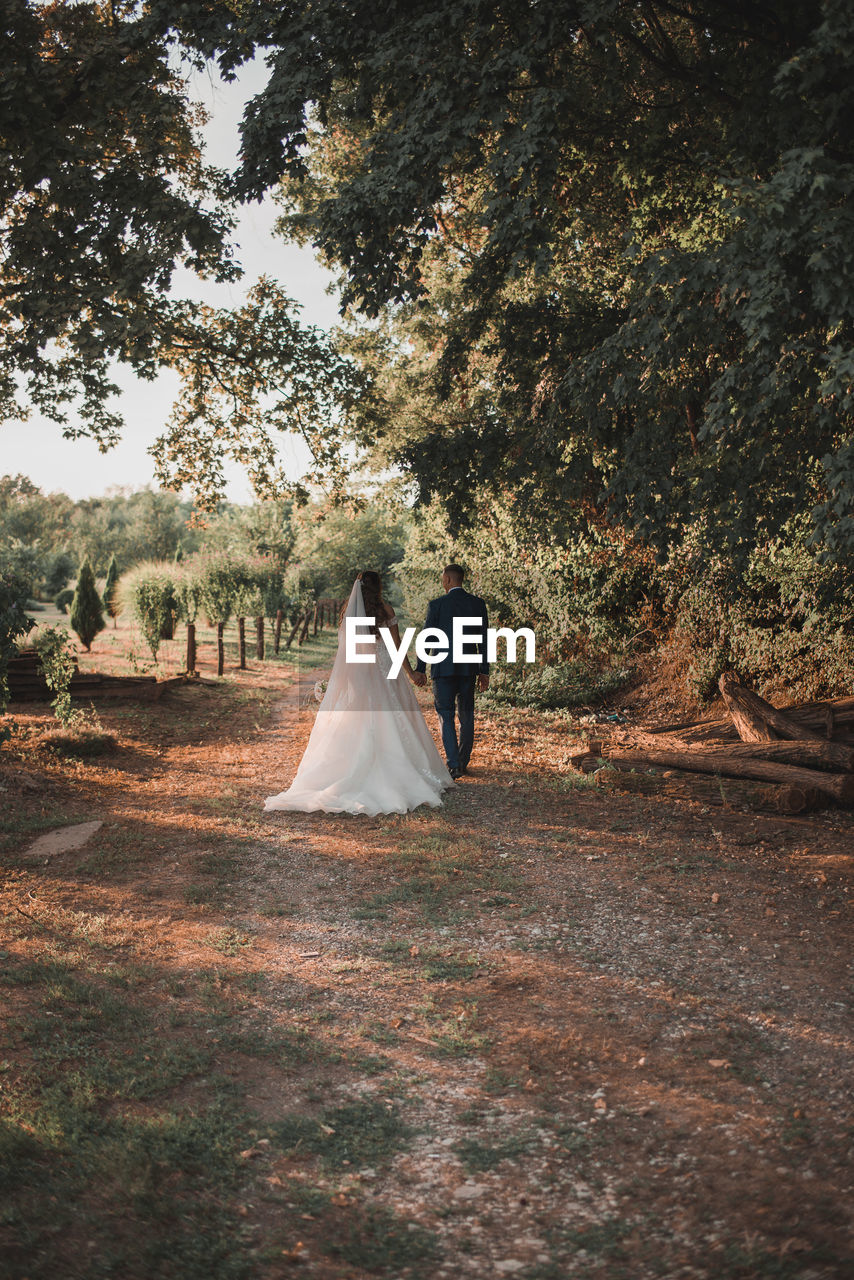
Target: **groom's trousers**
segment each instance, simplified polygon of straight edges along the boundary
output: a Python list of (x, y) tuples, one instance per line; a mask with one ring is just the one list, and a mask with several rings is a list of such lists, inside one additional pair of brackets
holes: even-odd
[[(471, 756), (474, 739), (475, 674), (469, 670), (446, 676), (433, 677), (434, 705), (440, 719), (443, 745), (449, 770), (467, 768)], [(459, 737), (456, 723), (459, 717)]]

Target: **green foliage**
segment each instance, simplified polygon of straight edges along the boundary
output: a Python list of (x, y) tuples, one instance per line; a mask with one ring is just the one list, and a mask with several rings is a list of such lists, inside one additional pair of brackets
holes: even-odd
[(808, 519), (790, 521), (783, 536), (755, 549), (744, 567), (723, 557), (708, 558), (704, 551), (705, 529), (697, 528), (662, 570), (661, 577), (677, 641), (687, 648), (689, 656), (687, 675), (689, 687), (701, 700), (715, 695), (719, 675), (732, 668), (749, 684), (782, 688), (793, 698), (816, 699), (850, 690), (854, 681), (854, 569), (824, 562), (811, 544)]
[(368, 500), (366, 505), (353, 501), (340, 505), (318, 503), (305, 507), (295, 515), (296, 538), (293, 553), (304, 579), (309, 579), (316, 595), (344, 598), (348, 595), (358, 572), (369, 568), (379, 572), (383, 578), (387, 594), (392, 585), (396, 567), (403, 557), (406, 533), (410, 520), (408, 512), (401, 502), (378, 495)]
[(119, 604), (117, 586), (120, 575), (118, 569), (115, 553), (111, 558), (108, 566), (103, 596), (104, 607), (111, 618), (115, 619), (119, 611)]
[(500, 664), (492, 668), (489, 692), (482, 696), (486, 701), (498, 705), (527, 706), (540, 709), (558, 709), (596, 704), (622, 686), (630, 673), (624, 668), (603, 666), (589, 660), (579, 659), (573, 662), (552, 665)]
[(57, 593), (54, 598), (54, 605), (60, 613), (67, 614), (68, 608), (72, 603), (74, 596), (74, 589), (65, 588)]
[(456, 517), (475, 512), (486, 494), (512, 493), (539, 512), (545, 538), (582, 502), (642, 533), (663, 554), (697, 518), (706, 517), (711, 543), (737, 557), (778, 532), (794, 514), (812, 511), (816, 538), (839, 557), (854, 541), (854, 356), (854, 218), (849, 197), (854, 161), (850, 128), (854, 12), (840, 0), (810, 6), (791, 0), (772, 9), (702, 3), (683, 9), (656, 0), (643, 6), (597, 0), (578, 9), (505, 0), (487, 7), (437, 0), (418, 8), (359, 5), (343, 21), (333, 0), (300, 7), (300, 21), (252, 33), (279, 48), (267, 89), (246, 114), (241, 182), (253, 195), (282, 174), (283, 228), (313, 243), (344, 272), (344, 302), (380, 322), (354, 332), (351, 349), (372, 377), (372, 390), (359, 401), (354, 434), (380, 464), (397, 463), (417, 484), (422, 500), (438, 494)]
[(91, 645), (95, 637), (106, 625), (103, 615), (101, 598), (97, 590), (91, 565), (87, 558), (80, 567), (77, 583), (71, 606), (70, 625), (77, 634), (87, 651), (91, 649)]
[(45, 558), (43, 564), (43, 586), (46, 596), (50, 598), (54, 597), (67, 586), (76, 569), (76, 561), (66, 549), (50, 552)]
[(119, 598), (138, 621), (155, 660), (162, 639), (172, 637), (176, 612), (179, 606), (181, 569), (172, 562), (164, 561), (149, 561), (136, 566), (121, 578), (118, 590)]
[[(262, 277), (247, 295), (244, 306), (230, 311), (190, 303), (174, 308), (174, 341), (167, 358), (181, 378), (182, 389), (164, 433), (153, 445), (158, 482), (173, 488), (192, 487), (198, 509), (212, 512), (223, 494), (225, 462), (232, 460), (245, 464), (256, 495), (271, 500), (288, 493), (307, 500), (306, 483), (317, 482), (344, 489), (351, 462), (341, 451), (344, 440), (342, 418), (353, 412), (366, 387), (366, 377), (323, 331), (299, 324), (296, 305), (273, 280)], [(278, 435), (296, 433), (311, 451), (312, 465), (303, 481), (294, 481), (280, 460)]]
[[(27, 581), (10, 570), (0, 567), (0, 711), (4, 711), (8, 701), (9, 692), (7, 676), (9, 660), (16, 651), (16, 641), (28, 633), (33, 625), (33, 619), (27, 616), (26, 607), (29, 591), (29, 585)], [(8, 735), (4, 734), (0, 736), (0, 741)]]
[(57, 718), (63, 726), (70, 727), (75, 721), (75, 714), (72, 710), (70, 684), (76, 668), (73, 646), (67, 631), (62, 627), (39, 629), (34, 642), (46, 683), (56, 696), (51, 705)]
[(4, 6), (0, 27), (0, 63), (4, 88), (2, 204), (2, 286), (5, 310), (0, 353), (0, 401), (7, 417), (19, 409), (19, 387), (41, 412), (63, 425), (68, 435), (90, 434), (104, 445), (116, 440), (121, 423), (106, 403), (114, 390), (109, 363), (117, 358), (149, 378), (155, 373), (170, 317), (160, 303), (178, 264), (222, 280), (237, 275), (225, 244), (230, 222), (221, 175), (201, 164), (197, 129), (202, 117), (192, 109), (173, 49), (172, 23), (149, 3), (45, 5), (32, 0)]
[(546, 540), (536, 521), (515, 502), (483, 504), (477, 524), (455, 537), (438, 501), (419, 514), (412, 526), (398, 574), (410, 620), (423, 620), (428, 600), (441, 593), (440, 574), (445, 563), (455, 559), (467, 569), (466, 586), (486, 600), (492, 626), (531, 627), (536, 633), (538, 658), (552, 662), (583, 658), (589, 665), (607, 666), (621, 658), (661, 612), (653, 556), (642, 544), (600, 520), (579, 518), (565, 528), (562, 542)]

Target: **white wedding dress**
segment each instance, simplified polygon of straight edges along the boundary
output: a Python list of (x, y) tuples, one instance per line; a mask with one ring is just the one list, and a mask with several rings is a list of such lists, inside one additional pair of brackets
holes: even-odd
[[(370, 653), (373, 644), (377, 662), (361, 664), (346, 663), (343, 625), (339, 630), (339, 646), (332, 673), (295, 778), (289, 789), (265, 800), (264, 811), (287, 810), (361, 814), (404, 813), (424, 804), (435, 807), (441, 804), (443, 791), (455, 785), (436, 747), (406, 673), (402, 671), (396, 679), (388, 679), (391, 659), (383, 639), (359, 637), (359, 653)], [(366, 617), (360, 580), (355, 581), (345, 616)]]

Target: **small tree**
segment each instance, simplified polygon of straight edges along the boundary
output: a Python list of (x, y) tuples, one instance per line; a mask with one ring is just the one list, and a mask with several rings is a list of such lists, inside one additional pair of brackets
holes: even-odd
[(43, 628), (36, 637), (35, 646), (47, 685), (57, 695), (51, 705), (57, 718), (63, 726), (69, 727), (81, 716), (80, 712), (75, 713), (72, 708), (70, 688), (75, 671), (75, 660), (72, 643), (64, 627)]
[(104, 607), (116, 626), (116, 621), (120, 607), (116, 588), (120, 576), (115, 555), (113, 553), (109, 563), (103, 597)]
[(102, 610), (102, 601), (96, 587), (94, 575), (90, 562), (87, 557), (80, 569), (76, 588), (71, 608), (70, 624), (87, 651), (91, 650), (91, 646), (95, 637), (106, 625)]
[[(0, 711), (4, 711), (8, 700), (7, 670), (9, 660), (16, 651), (16, 641), (27, 633), (33, 625), (33, 619), (26, 615), (26, 605), (29, 592), (29, 584), (27, 580), (10, 570), (2, 569), (0, 573)], [(0, 731), (0, 741), (7, 737), (7, 733)]]
[(177, 601), (179, 571), (175, 565), (166, 561), (140, 563), (121, 578), (120, 598), (132, 611), (138, 621), (156, 661), (161, 639), (172, 639)]

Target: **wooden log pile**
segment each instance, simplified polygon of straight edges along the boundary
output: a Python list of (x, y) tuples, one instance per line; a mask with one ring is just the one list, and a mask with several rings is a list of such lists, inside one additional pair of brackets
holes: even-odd
[(793, 814), (832, 803), (854, 806), (854, 697), (778, 709), (744, 686), (729, 672), (720, 678), (719, 686), (729, 713), (728, 718), (666, 727), (655, 731), (619, 730), (606, 743), (590, 741), (586, 751), (571, 758), (571, 763), (585, 771), (600, 770), (603, 760), (610, 770), (646, 781), (629, 782), (597, 773), (598, 784), (614, 789), (651, 790), (656, 786), (655, 773), (668, 779), (668, 790), (713, 803), (741, 802), (749, 807)]
[[(159, 680), (154, 676), (116, 676), (98, 673), (83, 673), (78, 670), (76, 656), (73, 661), (75, 669), (70, 682), (70, 695), (76, 699), (106, 699), (129, 698), (136, 700), (158, 700), (167, 689), (186, 682), (185, 675)], [(24, 650), (10, 659), (7, 676), (11, 701), (50, 701), (55, 695), (46, 684), (36, 650)]]

